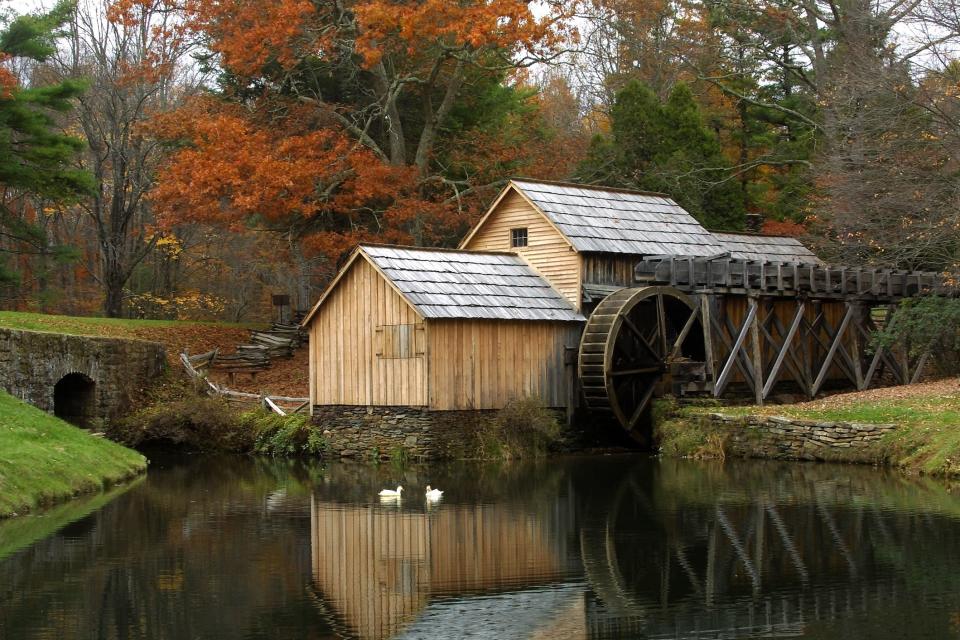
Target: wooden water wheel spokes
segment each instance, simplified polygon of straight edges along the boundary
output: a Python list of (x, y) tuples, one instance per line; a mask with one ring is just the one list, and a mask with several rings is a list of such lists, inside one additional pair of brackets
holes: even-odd
[(649, 405), (660, 381), (667, 372), (671, 361), (687, 357), (697, 349), (688, 347), (687, 342), (702, 341), (702, 332), (693, 331), (698, 314), (689, 298), (672, 287), (647, 287), (621, 289), (602, 300), (589, 319), (581, 340), (578, 362), (579, 373), (587, 405), (592, 410), (610, 411), (625, 429), (633, 430)]

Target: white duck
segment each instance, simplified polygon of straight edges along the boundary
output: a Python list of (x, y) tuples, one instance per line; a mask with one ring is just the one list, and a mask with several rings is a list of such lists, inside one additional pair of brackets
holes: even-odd
[(431, 485), (427, 485), (425, 495), (428, 500), (435, 501), (441, 499), (443, 491), (438, 489), (431, 489)]
[(398, 485), (396, 490), (386, 489), (380, 491), (378, 495), (382, 498), (400, 498), (403, 487)]

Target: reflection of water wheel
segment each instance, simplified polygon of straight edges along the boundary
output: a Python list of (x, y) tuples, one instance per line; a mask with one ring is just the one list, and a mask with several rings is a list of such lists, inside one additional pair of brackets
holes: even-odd
[(579, 374), (588, 409), (610, 411), (625, 429), (632, 430), (638, 423), (660, 383), (672, 370), (673, 363), (703, 361), (703, 338), (698, 309), (686, 295), (670, 287), (651, 286), (621, 289), (602, 300), (589, 319), (581, 339), (578, 362)]

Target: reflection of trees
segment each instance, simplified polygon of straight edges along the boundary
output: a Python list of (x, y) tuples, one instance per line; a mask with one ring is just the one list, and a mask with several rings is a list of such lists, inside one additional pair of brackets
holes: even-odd
[[(858, 616), (885, 616), (925, 593), (956, 594), (960, 588), (960, 526), (954, 517), (957, 502), (927, 485), (914, 486), (900, 477), (887, 477), (876, 471), (812, 465), (745, 465), (709, 466), (670, 461), (624, 468), (604, 503), (578, 492), (578, 503), (589, 504), (588, 517), (580, 526), (583, 566), (595, 599), (587, 612), (595, 633), (624, 632), (623, 626), (649, 634), (686, 635), (710, 630), (725, 638), (763, 630), (790, 635), (800, 633), (819, 620), (836, 622)], [(914, 499), (926, 501), (923, 509), (900, 509), (910, 488)], [(933, 633), (944, 631), (945, 619), (924, 621)]]
[[(707, 638), (804, 633), (830, 639), (878, 628), (889, 635), (943, 637), (950, 633), (950, 615), (960, 609), (960, 500), (937, 485), (866, 469), (824, 465), (745, 463), (718, 465), (612, 456), (505, 465), (456, 464), (399, 471), (391, 466), (331, 465), (322, 471), (294, 463), (222, 459), (152, 472), (146, 481), (105, 506), (0, 562), (0, 638), (34, 638), (329, 637), (333, 634), (385, 637), (403, 629), (420, 632), (466, 610), (496, 618), (508, 610), (515, 629), (534, 629), (551, 638), (544, 620), (563, 626), (562, 637), (610, 636), (689, 637), (698, 628)], [(377, 489), (400, 482), (409, 489), (408, 498), (390, 508), (371, 503)], [(447, 490), (445, 501), (428, 509), (420, 493), (427, 482)]]
[[(284, 624), (296, 629), (297, 637), (324, 637), (328, 629), (302, 596), (310, 574), (309, 551), (304, 543), (309, 525), (302, 515), (308, 500), (292, 469), (260, 462), (252, 472), (248, 460), (229, 458), (158, 473), (133, 491), (64, 530), (5, 561), (2, 575), (15, 577), (15, 583), (4, 585), (0, 636), (14, 638), (53, 637), (65, 638), (150, 638), (273, 637)], [(281, 506), (268, 518), (264, 517), (270, 497), (283, 488), (293, 505), (286, 513)]]

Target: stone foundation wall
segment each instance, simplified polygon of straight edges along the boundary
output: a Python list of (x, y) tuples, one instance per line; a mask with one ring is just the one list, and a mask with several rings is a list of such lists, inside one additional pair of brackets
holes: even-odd
[(871, 446), (897, 427), (892, 424), (874, 424), (839, 422), (822, 422), (782, 417), (736, 417), (719, 414), (710, 414), (709, 418), (714, 426), (722, 427), (727, 438), (726, 451), (728, 455), (743, 457), (756, 457), (776, 459), (853, 461), (862, 462), (869, 458)]
[[(451, 411), (435, 411), (420, 407), (375, 407), (322, 405), (313, 407), (312, 421), (320, 428), (330, 448), (330, 455), (344, 458), (387, 459), (398, 454), (413, 459), (458, 459), (476, 457), (479, 449), (478, 438), (486, 420), (498, 412), (494, 410)], [(563, 411), (557, 411), (562, 425)]]
[(0, 328), (0, 387), (12, 395), (48, 412), (54, 412), (54, 388), (59, 380), (71, 373), (83, 374), (94, 382), (94, 404), (90, 413), (94, 418), (113, 419), (132, 409), (131, 402), (166, 366), (165, 350), (161, 344), (137, 340), (88, 337)]

